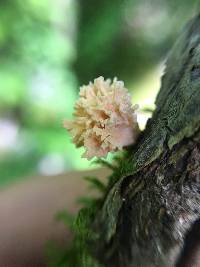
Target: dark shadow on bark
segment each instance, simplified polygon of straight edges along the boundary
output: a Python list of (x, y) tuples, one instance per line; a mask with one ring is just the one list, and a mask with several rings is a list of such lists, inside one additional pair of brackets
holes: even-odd
[(176, 265), (176, 267), (196, 267), (200, 266), (200, 218), (196, 221), (195, 221), (186, 235), (184, 245)]

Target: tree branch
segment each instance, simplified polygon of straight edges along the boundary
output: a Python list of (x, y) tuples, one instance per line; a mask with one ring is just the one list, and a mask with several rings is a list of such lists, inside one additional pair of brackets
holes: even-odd
[[(109, 192), (100, 211), (95, 218), (94, 229), (99, 235), (99, 240), (92, 250), (98, 259), (108, 267), (116, 267), (175, 266), (183, 247), (186, 250), (187, 234), (193, 225), (200, 217), (200, 87), (200, 16), (196, 16), (186, 27), (177, 40), (168, 57), (165, 73), (162, 79), (162, 85), (156, 100), (156, 109), (136, 147), (134, 147), (120, 167), (121, 178), (115, 183)], [(188, 266), (193, 266), (190, 261)]]

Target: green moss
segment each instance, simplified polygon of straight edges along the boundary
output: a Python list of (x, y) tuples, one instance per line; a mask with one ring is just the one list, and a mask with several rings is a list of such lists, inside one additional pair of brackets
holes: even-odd
[[(107, 179), (106, 184), (102, 183), (102, 181), (95, 177), (83, 177), (88, 182), (90, 187), (94, 189), (99, 191), (100, 195), (98, 198), (86, 197), (79, 198), (79, 202), (83, 205), (78, 214), (75, 218), (67, 212), (59, 212), (56, 217), (59, 220), (66, 224), (71, 231), (74, 235), (74, 239), (68, 248), (64, 250), (55, 246), (51, 244), (48, 249), (48, 258), (49, 260), (48, 267), (103, 267), (92, 255), (90, 249), (90, 243), (98, 242), (99, 237), (94, 229), (93, 224), (99, 209), (101, 208), (106, 197), (110, 189), (119, 178), (120, 176), (119, 167), (120, 169), (119, 163), (124, 155), (114, 158), (112, 165), (104, 160), (99, 160), (96, 162), (109, 168), (113, 170), (113, 173)], [(108, 209), (108, 213), (109, 218), (113, 217), (113, 221), (109, 219), (110, 223), (110, 228), (109, 235), (113, 235), (116, 228), (116, 215), (118, 212), (120, 202), (119, 198), (118, 201), (114, 196), (113, 203), (116, 203), (110, 211)], [(103, 221), (107, 218), (102, 218)], [(108, 197), (108, 202), (110, 201)], [(110, 239), (110, 236), (107, 237)]]
[(85, 207), (80, 210), (76, 218), (72, 218), (72, 216), (67, 213), (62, 212), (58, 216), (59, 220), (62, 220), (70, 228), (74, 235), (74, 239), (68, 248), (64, 250), (60, 248), (55, 246), (55, 244), (50, 244), (48, 250), (48, 267), (75, 267), (73, 266), (81, 267), (102, 267), (92, 256), (89, 250), (88, 245), (88, 240), (93, 241), (97, 240), (97, 237), (91, 227), (92, 220), (93, 220), (96, 213), (96, 209), (98, 205), (96, 201), (91, 199), (90, 202), (87, 203), (88, 207)]

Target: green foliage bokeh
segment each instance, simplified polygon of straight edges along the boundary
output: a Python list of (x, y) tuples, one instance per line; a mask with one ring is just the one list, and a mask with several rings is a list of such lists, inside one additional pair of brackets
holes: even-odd
[(55, 174), (66, 170), (87, 168), (91, 165), (86, 160), (81, 158), (82, 150), (78, 150), (71, 144), (70, 137), (62, 127), (63, 118), (71, 118), (74, 103), (78, 95), (78, 87), (101, 75), (107, 78), (116, 76), (124, 81), (129, 89), (134, 89), (134, 94), (145, 94), (145, 90), (134, 85), (143, 80), (147, 73), (160, 63), (165, 56), (175, 37), (187, 20), (198, 12), (199, 1), (161, 0), (152, 1), (142, 0), (104, 0), (100, 1), (88, 0), (45, 1), (31, 0), (24, 1), (20, 0), (0, 0), (0, 128), (0, 185), (34, 174)]

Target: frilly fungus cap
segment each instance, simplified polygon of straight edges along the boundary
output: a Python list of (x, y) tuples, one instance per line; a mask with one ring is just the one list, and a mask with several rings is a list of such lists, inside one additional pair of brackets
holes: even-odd
[(64, 127), (69, 131), (73, 138), (73, 141), (77, 147), (84, 146), (85, 150), (83, 157), (90, 159), (94, 157), (106, 157), (109, 152), (120, 150), (124, 147), (135, 143), (137, 137), (139, 133), (139, 127), (138, 127), (136, 111), (138, 109), (138, 105), (132, 106), (131, 101), (131, 97), (124, 85), (124, 83), (116, 78), (112, 81), (110, 79), (104, 80), (103, 77), (96, 78), (92, 84), (90, 81), (89, 85), (81, 87), (79, 95), (80, 97), (75, 104), (74, 121), (64, 121)]

